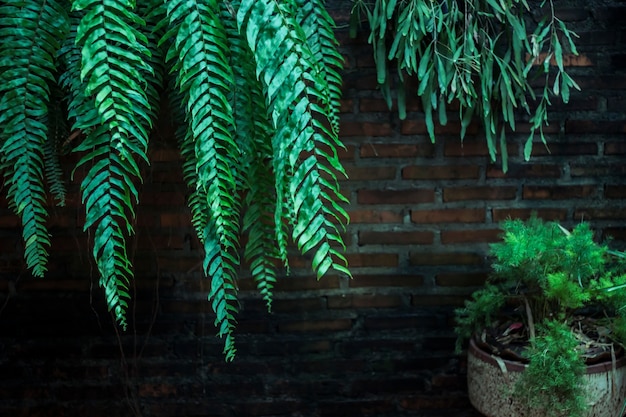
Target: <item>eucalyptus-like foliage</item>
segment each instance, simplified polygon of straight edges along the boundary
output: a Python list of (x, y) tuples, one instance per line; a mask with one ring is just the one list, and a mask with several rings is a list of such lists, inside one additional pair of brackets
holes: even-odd
[[(288, 266), (288, 245), (292, 239), (302, 253), (312, 252), (312, 267), (319, 278), (330, 270), (348, 275), (341, 234), (348, 217), (341, 204), (347, 200), (339, 193), (338, 178), (345, 175), (337, 156), (341, 57), (337, 51), (332, 22), (321, 1), (273, 0), (134, 0), (6, 0), (0, 6), (0, 157), (11, 204), (22, 218), (27, 264), (38, 277), (45, 272), (49, 239), (46, 229), (44, 171), (52, 192), (62, 204), (64, 196), (56, 152), (70, 143), (81, 156), (73, 175), (80, 171), (82, 200), (86, 211), (85, 229), (93, 230), (93, 251), (108, 307), (121, 327), (127, 327), (126, 312), (130, 300), (129, 285), (134, 276), (126, 245), (132, 237), (142, 163), (149, 163), (149, 136), (164, 94), (176, 125), (176, 134), (183, 161), (183, 176), (190, 189), (188, 199), (194, 227), (204, 247), (204, 274), (212, 281), (209, 294), (219, 335), (225, 337), (225, 357), (231, 360), (236, 352), (233, 337), (238, 309), (237, 284), (241, 261), (249, 262), (251, 274), (270, 308), (278, 259)], [(61, 100), (49, 92), (62, 88)], [(72, 126), (70, 136), (63, 126)]]
[[(379, 86), (391, 108), (393, 76), (387, 68), (392, 61), (397, 68), (396, 95), (400, 119), (406, 118), (406, 88), (408, 78), (415, 77), (418, 83), (416, 93), (421, 99), (427, 130), (431, 140), (435, 140), (435, 113), (441, 126), (447, 124), (449, 111), (445, 108), (454, 101), (458, 102), (458, 118), (461, 125), (460, 134), (462, 140), (474, 116), (481, 121), (491, 160), (495, 161), (499, 142), (503, 169), (507, 170), (506, 132), (516, 130), (516, 120), (527, 119), (530, 126), (530, 133), (525, 144), (524, 154), (526, 159), (530, 158), (533, 139), (537, 131), (542, 141), (546, 143), (543, 127), (548, 124), (548, 110), (552, 97), (560, 97), (566, 104), (569, 100), (571, 88), (580, 89), (563, 66), (564, 50), (577, 55), (573, 33), (555, 16), (552, 0), (543, 0), (535, 14), (542, 16), (540, 22), (534, 23), (527, 0), (355, 0), (351, 23), (351, 32), (353, 36), (364, 13), (370, 26), (369, 41), (373, 47)], [(534, 80), (538, 77), (544, 78), (539, 92), (535, 91)]]

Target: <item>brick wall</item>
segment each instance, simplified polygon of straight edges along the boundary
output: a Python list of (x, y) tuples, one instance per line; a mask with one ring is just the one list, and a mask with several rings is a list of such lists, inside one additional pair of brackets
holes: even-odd
[(537, 143), (530, 163), (523, 162), (524, 129), (509, 138), (510, 170), (505, 176), (497, 164), (491, 164), (477, 127), (461, 145), (455, 124), (437, 128), (437, 144), (430, 144), (416, 99), (408, 103), (409, 116), (404, 122), (387, 109), (376, 87), (374, 69), (365, 31), (355, 41), (347, 37), (348, 1), (334, 0), (329, 5), (340, 26), (338, 34), (347, 63), (341, 128), (346, 150), (340, 155), (351, 179), (342, 184), (350, 200), (351, 223), (345, 236), (354, 280), (331, 276), (318, 282), (307, 269), (308, 259), (292, 256), (293, 275), (278, 282), (273, 314), (267, 313), (249, 278), (241, 274), (242, 310), (239, 317), (238, 356), (234, 363), (224, 363), (206, 296), (210, 281), (201, 277), (201, 253), (188, 219), (177, 151), (165, 122), (151, 144), (151, 166), (145, 169), (137, 220), (137, 236), (130, 248), (137, 276), (130, 331), (117, 335), (105, 308), (88, 248), (90, 236), (80, 230), (84, 213), (76, 193), (79, 181), (71, 183), (71, 195), (66, 209), (52, 208), (49, 223), (54, 245), (48, 278), (31, 279), (23, 266), (18, 221), (2, 202), (0, 212), (0, 415), (23, 416), (380, 416), (474, 416), (466, 397), (463, 358), (453, 355), (452, 311), (487, 276), (486, 248), (498, 238), (498, 223), (509, 216), (525, 218), (534, 210), (544, 219), (558, 219), (568, 226), (585, 219), (604, 237), (613, 237), (615, 246), (626, 248), (626, 136), (626, 3), (615, 1), (562, 1), (559, 15), (579, 33), (580, 57), (566, 60), (583, 92), (573, 92), (569, 106), (556, 103), (548, 130), (549, 150)]

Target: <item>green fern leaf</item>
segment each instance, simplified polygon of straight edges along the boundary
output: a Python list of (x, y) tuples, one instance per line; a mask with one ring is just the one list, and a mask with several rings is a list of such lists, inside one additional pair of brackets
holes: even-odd
[(237, 276), (239, 224), (239, 196), (232, 192), (237, 189), (236, 176), (232, 170), (239, 159), (239, 150), (232, 136), (234, 121), (229, 99), (233, 78), (229, 65), (226, 32), (220, 20), (220, 10), (217, 0), (173, 0), (167, 3), (167, 12), (170, 22), (170, 29), (166, 36), (176, 39), (167, 54), (168, 60), (177, 57), (173, 70), (177, 72), (177, 81), (189, 120), (189, 142), (193, 142), (197, 177), (196, 187), (206, 194), (206, 205), (209, 209), (209, 214), (201, 236), (205, 249), (204, 272), (211, 280), (211, 290), (209, 296), (216, 315), (216, 324), (219, 336), (225, 336), (225, 354), (228, 361), (233, 359), (235, 352), (233, 334), (235, 323), (235, 314), (238, 308), (236, 296), (237, 289), (235, 282)]
[(97, 261), (100, 277), (100, 285), (104, 287), (107, 305), (123, 328), (127, 325), (125, 314), (129, 299), (128, 286), (132, 276), (131, 265), (126, 252), (126, 236), (133, 233), (131, 219), (135, 217), (133, 205), (138, 199), (138, 193), (133, 181), (134, 177), (141, 178), (135, 157), (147, 161), (148, 129), (151, 125), (150, 108), (145, 91), (147, 85), (144, 74), (153, 72), (145, 62), (149, 52), (145, 46), (147, 39), (137, 29), (145, 24), (133, 11), (131, 2), (123, 0), (78, 0), (73, 2), (73, 10), (84, 12), (76, 32), (76, 42), (81, 49), (80, 77), (84, 96), (93, 96), (100, 124), (94, 124), (85, 141), (76, 147), (75, 151), (89, 151), (79, 161), (78, 166), (88, 162), (93, 163), (81, 184), (82, 198), (87, 213), (84, 228), (95, 227), (93, 255)]
[(54, 82), (54, 58), (59, 47), (59, 40), (63, 39), (68, 28), (67, 15), (57, 2), (52, 0), (5, 0), (0, 5), (0, 125), (4, 126), (0, 133), (0, 161), (8, 189), (8, 194), (11, 206), (22, 221), (26, 263), (35, 276), (43, 276), (46, 268), (50, 240), (44, 223), (47, 213), (43, 183), (44, 161), (44, 148), (48, 134), (46, 122), (50, 92), (48, 85)]
[(315, 68), (320, 78), (326, 82), (322, 86), (322, 91), (324, 98), (326, 112), (329, 116), (334, 133), (339, 133), (339, 114), (342, 80), (339, 72), (343, 69), (343, 58), (337, 49), (338, 43), (333, 34), (334, 23), (326, 9), (324, 0), (295, 0), (296, 13), (296, 19), (304, 31), (308, 45), (314, 57)]
[(59, 160), (59, 155), (64, 140), (68, 137), (68, 133), (65, 110), (62, 105), (61, 91), (55, 84), (52, 88), (52, 95), (47, 118), (48, 134), (47, 139), (44, 145), (44, 164), (46, 176), (50, 191), (59, 207), (65, 206), (66, 190), (61, 167)]
[[(290, 212), (288, 217), (293, 223), (292, 236), (301, 252), (314, 251), (313, 268), (319, 278), (331, 269), (349, 275), (345, 258), (333, 246), (343, 246), (339, 228), (348, 220), (344, 209), (325, 200), (330, 196), (339, 197), (336, 175), (332, 175), (330, 181), (323, 180), (321, 172), (335, 172), (340, 175), (345, 175), (336, 155), (336, 148), (342, 146), (335, 133), (325, 128), (329, 115), (319, 103), (325, 104), (323, 89), (326, 83), (315, 70), (315, 57), (308, 47), (301, 28), (289, 8), (285, 4), (272, 0), (243, 0), (237, 16), (240, 31), (246, 33), (247, 41), (256, 59), (257, 74), (265, 85), (269, 106), (276, 132), (273, 141), (274, 161), (287, 161), (282, 165), (275, 166), (277, 187), (277, 213), (281, 213), (280, 202), (285, 201)], [(276, 224), (282, 223), (282, 216), (276, 218)], [(342, 219), (338, 226), (332, 219)], [(331, 149), (323, 152), (322, 147)]]
[[(240, 179), (245, 197), (244, 205), (246, 209), (243, 219), (242, 230), (248, 234), (244, 250), (244, 257), (250, 266), (250, 272), (270, 312), (276, 279), (276, 263), (277, 255), (273, 220), (271, 216), (276, 207), (272, 166), (269, 162), (272, 156), (271, 142), (273, 131), (267, 112), (267, 108), (261, 84), (255, 74), (254, 58), (245, 40), (238, 31), (234, 10), (239, 7), (240, 1), (234, 1), (228, 5), (222, 3), (222, 13), (230, 50), (230, 64), (233, 69), (235, 79), (231, 105), (233, 109), (236, 126), (236, 140), (242, 152), (242, 159), (240, 163)], [(286, 248), (282, 261), (287, 262)]]
[[(150, 118), (154, 124), (158, 117), (161, 105), (161, 91), (163, 90), (166, 70), (165, 65), (165, 52), (158, 43), (165, 33), (164, 28), (167, 18), (165, 5), (162, 0), (144, 0), (137, 3), (137, 13), (146, 24), (136, 26), (136, 29), (146, 38), (147, 42), (146, 46), (149, 52), (146, 61), (151, 71), (146, 71), (142, 74), (146, 81), (146, 94), (149, 104), (148, 110)], [(149, 124), (145, 129), (149, 129)]]

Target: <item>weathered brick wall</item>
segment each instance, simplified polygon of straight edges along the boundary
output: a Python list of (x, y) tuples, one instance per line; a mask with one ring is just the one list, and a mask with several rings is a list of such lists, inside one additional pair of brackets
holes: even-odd
[(408, 102), (409, 116), (404, 122), (388, 110), (376, 88), (373, 62), (364, 31), (357, 40), (347, 38), (347, 0), (329, 2), (340, 27), (338, 35), (347, 61), (341, 128), (346, 150), (340, 154), (351, 180), (343, 182), (352, 222), (345, 234), (353, 280), (331, 275), (318, 282), (308, 270), (309, 258), (292, 255), (293, 275), (278, 282), (273, 314), (267, 313), (249, 278), (241, 274), (242, 310), (239, 318), (238, 355), (234, 363), (224, 363), (206, 296), (210, 281), (201, 277), (201, 252), (190, 223), (175, 143), (165, 122), (152, 142), (152, 166), (145, 168), (137, 220), (137, 236), (130, 248), (137, 276), (130, 331), (117, 336), (105, 308), (88, 248), (90, 236), (80, 230), (84, 212), (76, 192), (79, 181), (72, 182), (68, 208), (52, 208), (49, 223), (54, 245), (48, 278), (31, 279), (23, 266), (18, 221), (2, 202), (0, 218), (0, 415), (23, 416), (304, 416), (473, 416), (466, 397), (463, 358), (453, 355), (452, 311), (487, 276), (486, 249), (498, 236), (498, 223), (507, 217), (527, 217), (534, 209), (542, 218), (557, 219), (569, 226), (583, 219), (590, 222), (602, 237), (612, 236), (617, 247), (626, 247), (626, 140), (626, 3), (614, 1), (560, 2), (559, 15), (578, 32), (580, 57), (567, 59), (583, 92), (573, 92), (569, 106), (556, 103), (548, 130), (549, 150), (537, 143), (530, 164), (522, 159), (524, 128), (510, 138), (510, 171), (504, 176), (498, 165), (490, 163), (477, 126), (461, 145), (455, 123), (437, 129), (437, 143), (430, 144), (416, 99)]

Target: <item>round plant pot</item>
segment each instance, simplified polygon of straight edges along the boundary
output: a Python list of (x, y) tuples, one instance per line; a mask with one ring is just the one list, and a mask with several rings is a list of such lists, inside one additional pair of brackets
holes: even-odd
[[(499, 358), (479, 348), (471, 339), (468, 354), (468, 386), (469, 398), (473, 406), (487, 417), (544, 417), (545, 413), (538, 410), (529, 409), (528, 405), (522, 403), (511, 394), (516, 382), (527, 366), (522, 363)], [(586, 399), (589, 407), (585, 417), (617, 417), (622, 408), (626, 395), (626, 359), (622, 358), (615, 363), (615, 370), (612, 362), (604, 362), (588, 366), (583, 381), (586, 394)]]

